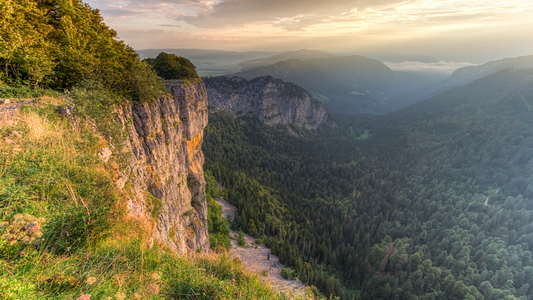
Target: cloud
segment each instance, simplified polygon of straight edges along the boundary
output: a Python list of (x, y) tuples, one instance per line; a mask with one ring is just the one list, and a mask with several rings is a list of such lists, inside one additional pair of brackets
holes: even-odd
[(422, 72), (420, 73), (438, 73), (451, 74), (456, 70), (463, 67), (476, 65), (468, 62), (453, 62), (441, 61), (437, 63), (431, 63), (413, 62), (407, 61), (405, 62), (398, 63), (382, 62), (386, 65), (391, 69), (395, 71)]
[[(526, 38), (533, 23), (533, 1), (527, 0), (377, 0), (237, 0), (128, 0), (116, 1), (88, 0), (89, 4), (100, 9), (106, 23), (116, 30), (125, 41), (135, 47), (144, 48), (160, 47), (161, 43), (174, 48), (188, 47), (199, 48), (208, 41), (213, 41), (208, 48), (235, 50), (270, 50), (279, 51), (304, 48), (337, 51), (382, 51), (402, 53), (425, 53), (451, 60), (498, 58), (491, 54), (497, 51), (521, 55), (533, 48), (533, 40)], [(146, 36), (145, 40), (129, 38), (133, 31), (166, 30), (156, 36)], [(467, 56), (450, 58), (447, 53), (469, 52)], [(171, 38), (184, 35), (191, 37), (185, 40)]]

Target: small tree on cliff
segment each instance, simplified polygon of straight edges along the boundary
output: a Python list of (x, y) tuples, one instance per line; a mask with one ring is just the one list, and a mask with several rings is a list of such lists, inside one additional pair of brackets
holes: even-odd
[(159, 76), (167, 80), (174, 79), (193, 79), (198, 78), (195, 65), (189, 60), (183, 57), (172, 54), (162, 52), (154, 59), (146, 59), (145, 61), (150, 64)]

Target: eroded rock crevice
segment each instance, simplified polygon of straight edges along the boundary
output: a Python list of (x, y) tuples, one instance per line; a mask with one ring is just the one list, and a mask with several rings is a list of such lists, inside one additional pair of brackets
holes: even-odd
[[(129, 200), (128, 206), (131, 215), (153, 217), (154, 209), (158, 210), (156, 215), (157, 223), (154, 238), (179, 254), (185, 254), (209, 249), (209, 239), (207, 229), (207, 205), (205, 195), (205, 182), (203, 174), (204, 157), (201, 148), (203, 140), (203, 130), (207, 124), (207, 96), (204, 84), (200, 82), (192, 84), (181, 81), (166, 81), (169, 96), (164, 96), (149, 103), (126, 103), (119, 107), (117, 113), (120, 120), (128, 134), (129, 139), (124, 150), (133, 154), (123, 171), (131, 181), (133, 194)], [(160, 207), (156, 207), (155, 202), (160, 201)]]

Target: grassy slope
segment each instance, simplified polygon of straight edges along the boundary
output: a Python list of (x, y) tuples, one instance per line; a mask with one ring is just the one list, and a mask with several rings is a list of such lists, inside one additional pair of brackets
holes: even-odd
[(64, 100), (57, 96), (40, 96), (31, 106), (27, 106), (14, 118), (0, 120), (0, 221), (13, 224), (15, 218), (29, 215), (47, 220), (40, 223), (43, 241), (38, 245), (24, 245), (20, 240), (11, 245), (5, 238), (11, 228), (0, 230), (0, 268), (0, 299), (76, 299), (84, 294), (91, 294), (93, 299), (232, 299), (285, 299), (286, 295), (278, 295), (252, 275), (242, 270), (239, 262), (228, 258), (225, 254), (191, 258), (176, 257), (157, 244), (149, 248), (149, 236), (154, 224), (154, 220), (135, 220), (128, 217), (124, 207), (128, 194), (128, 186), (122, 191), (116, 189), (113, 183), (117, 176), (118, 165), (114, 162), (104, 163), (99, 161), (96, 154), (100, 148), (107, 145), (106, 140), (94, 133), (84, 121), (78, 129), (72, 129), (68, 120), (57, 112), (57, 107), (65, 104)]

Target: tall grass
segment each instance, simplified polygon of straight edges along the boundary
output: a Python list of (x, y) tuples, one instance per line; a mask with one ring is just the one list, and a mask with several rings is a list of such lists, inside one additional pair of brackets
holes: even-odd
[(112, 181), (117, 171), (112, 168), (113, 162), (105, 163), (99, 161), (96, 154), (107, 142), (92, 130), (90, 124), (80, 126), (78, 130), (72, 130), (68, 120), (57, 113), (57, 107), (65, 104), (61, 97), (42, 97), (32, 106), (26, 106), (11, 122), (0, 124), (0, 221), (13, 222), (16, 215), (29, 215), (47, 220), (41, 224), (42, 242), (38, 245), (27, 245), (17, 242), (11, 246), (6, 239), (0, 239), (0, 299), (74, 299), (89, 293), (92, 299), (286, 299), (286, 295), (273, 291), (255, 276), (243, 270), (238, 262), (224, 254), (187, 257), (177, 257), (162, 246), (156, 244), (149, 248), (149, 238), (154, 226), (153, 220), (129, 218), (125, 210), (125, 200), (130, 192), (117, 190)]

